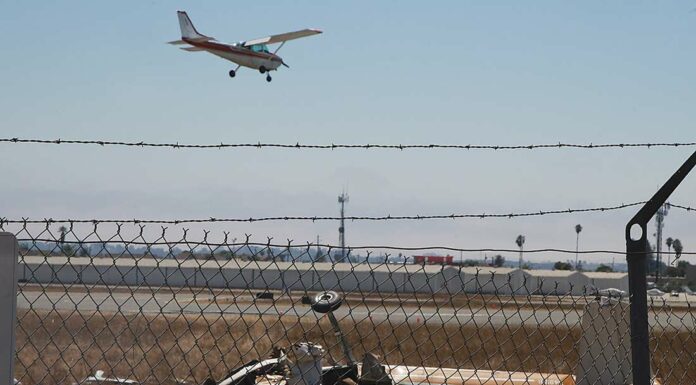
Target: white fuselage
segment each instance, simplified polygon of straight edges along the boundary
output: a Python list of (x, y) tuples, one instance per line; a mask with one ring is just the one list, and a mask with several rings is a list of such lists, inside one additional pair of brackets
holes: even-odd
[(275, 70), (282, 64), (282, 59), (277, 55), (265, 52), (255, 52), (248, 48), (243, 46), (231, 45), (208, 41), (197, 41), (183, 38), (183, 40), (192, 45), (220, 57), (233, 62), (241, 66), (256, 69), (265, 68), (265, 70)]

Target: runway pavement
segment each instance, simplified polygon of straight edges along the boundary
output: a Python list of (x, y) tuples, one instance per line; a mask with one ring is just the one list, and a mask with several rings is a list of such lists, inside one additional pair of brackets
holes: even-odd
[[(315, 320), (323, 316), (312, 311), (309, 305), (294, 304), (289, 301), (255, 300), (250, 296), (234, 297), (235, 301), (226, 296), (222, 302), (213, 294), (196, 294), (192, 292), (175, 293), (170, 291), (137, 291), (132, 293), (127, 291), (71, 291), (54, 289), (47, 291), (32, 288), (20, 290), (17, 303), (19, 309), (49, 310), (89, 312), (99, 311), (107, 313), (119, 312), (125, 314), (183, 314), (228, 315), (285, 316), (307, 317)], [(390, 302), (384, 305), (355, 305), (345, 304), (335, 312), (336, 318), (357, 321), (369, 319), (374, 323), (388, 322), (395, 325), (407, 322), (414, 323), (475, 325), (480, 326), (490, 325), (494, 327), (544, 326), (571, 327), (579, 324), (583, 311), (575, 308), (552, 306), (538, 308), (524, 307), (515, 308), (494, 306), (484, 307), (469, 307), (419, 306), (408, 302), (401, 306), (397, 303)], [(680, 311), (658, 311), (649, 317), (651, 325), (687, 330), (694, 330), (696, 314)]]

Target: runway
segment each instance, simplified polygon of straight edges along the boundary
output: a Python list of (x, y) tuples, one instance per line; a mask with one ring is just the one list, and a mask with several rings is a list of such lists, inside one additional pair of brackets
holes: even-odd
[[(69, 290), (53, 288), (47, 291), (31, 288), (20, 290), (17, 302), (19, 309), (70, 311), (133, 314), (164, 314), (218, 315), (285, 316), (318, 319), (324, 315), (313, 312), (310, 306), (288, 301), (256, 300), (249, 295), (241, 296), (218, 296), (211, 293), (199, 294), (189, 291), (179, 293), (168, 291), (111, 291), (100, 290), (89, 292), (82, 290)], [(366, 320), (376, 323), (387, 322), (396, 325), (407, 322), (417, 324), (451, 324), (502, 327), (573, 327), (579, 325), (583, 311), (573, 307), (557, 306), (536, 307), (520, 306), (515, 308), (494, 306), (463, 307), (439, 306), (429, 305), (420, 307), (407, 301), (402, 305), (392, 302), (382, 305), (371, 305), (365, 304), (353, 305), (346, 303), (334, 313), (339, 320), (351, 320), (355, 322)], [(665, 310), (652, 313), (649, 318), (651, 326), (674, 329), (693, 330), (696, 316), (690, 312)]]

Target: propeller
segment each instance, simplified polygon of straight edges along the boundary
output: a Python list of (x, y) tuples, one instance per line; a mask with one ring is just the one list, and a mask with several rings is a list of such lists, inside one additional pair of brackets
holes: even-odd
[(284, 62), (281, 58), (281, 64), (287, 68), (291, 68)]

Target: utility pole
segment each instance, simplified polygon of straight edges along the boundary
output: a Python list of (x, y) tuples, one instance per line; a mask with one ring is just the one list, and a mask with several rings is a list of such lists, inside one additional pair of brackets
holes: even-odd
[(582, 226), (579, 224), (578, 223), (575, 227), (576, 235), (576, 246), (575, 265), (575, 271), (578, 271), (578, 263), (579, 243), (579, 235), (582, 230)]
[(665, 202), (658, 210), (655, 216), (656, 220), (657, 234), (656, 232), (657, 240), (656, 251), (657, 255), (656, 258), (655, 281), (655, 285), (657, 286), (659, 280), (661, 260), (662, 235), (662, 231), (664, 226), (664, 218), (666, 217), (669, 210), (669, 204)]
[(314, 257), (312, 262), (316, 262), (321, 261), (322, 257), (321, 256), (320, 239), (319, 235), (317, 235), (316, 244), (317, 249), (316, 252), (315, 257)]
[(346, 257), (345, 248), (345, 220), (344, 222), (345, 214), (345, 204), (349, 199), (348, 195), (344, 192), (338, 197), (338, 202), (340, 205), (340, 216), (339, 239), (339, 245), (341, 250), (339, 260), (336, 262), (344, 262)]

